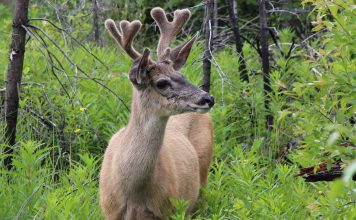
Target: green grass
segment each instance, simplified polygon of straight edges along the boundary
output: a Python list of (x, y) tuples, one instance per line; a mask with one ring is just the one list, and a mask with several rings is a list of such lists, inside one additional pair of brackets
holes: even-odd
[[(21, 106), (29, 106), (57, 123), (64, 117), (66, 121), (65, 134), (70, 140), (71, 154), (66, 156), (69, 166), (63, 170), (55, 171), (53, 154), (59, 146), (56, 132), (40, 124), (37, 119), (24, 110), (20, 111), (20, 118), (14, 165), (15, 169), (8, 171), (3, 167), (0, 168), (1, 175), (0, 212), (4, 219), (12, 219), (17, 216), (21, 219), (103, 219), (98, 202), (98, 182), (97, 177), (106, 143), (112, 134), (127, 122), (128, 113), (116, 98), (101, 87), (87, 79), (78, 80), (77, 93), (83, 104), (69, 102), (66, 96), (58, 96), (56, 90), (60, 91), (58, 83), (50, 74), (35, 75), (42, 66), (28, 61), (37, 57), (39, 63), (43, 61), (33, 48), (25, 64), (30, 70), (24, 77), (24, 81), (29, 81), (35, 77), (41, 82), (46, 81), (45, 90), (55, 108), (50, 108), (43, 95), (42, 89), (35, 86), (24, 87), (23, 91), (24, 97), (21, 101)], [(296, 164), (282, 164), (268, 153), (280, 148), (289, 141), (282, 135), (278, 136), (278, 132), (285, 133), (289, 136), (298, 131), (285, 121), (294, 121), (296, 118), (283, 118), (279, 120), (281, 128), (273, 131), (270, 136), (264, 131), (262, 122), (252, 130), (249, 121), (248, 104), (252, 102), (259, 107), (263, 105), (261, 90), (252, 90), (255, 96), (244, 98), (240, 91), (250, 85), (241, 84), (236, 91), (227, 89), (223, 97), (221, 90), (222, 83), (216, 71), (213, 76), (212, 92), (218, 103), (211, 113), (213, 117), (215, 129), (215, 139), (214, 154), (208, 185), (204, 190), (206, 194), (205, 207), (200, 203), (197, 210), (192, 216), (196, 219), (298, 219), (304, 218), (352, 219), (356, 217), (356, 209), (354, 204), (346, 205), (355, 201), (355, 185), (347, 185), (340, 181), (328, 183), (305, 183), (302, 178), (293, 176), (298, 172), (297, 164), (312, 165), (320, 162), (320, 157), (301, 151), (290, 152), (289, 156)], [(128, 104), (130, 100), (130, 85), (124, 74), (129, 68), (129, 60), (122, 56), (117, 60), (117, 52), (105, 48), (96, 50), (110, 67), (110, 71), (106, 70), (99, 72), (97, 64), (92, 64), (92, 59), (82, 55), (82, 51), (72, 51), (72, 56), (87, 68), (91, 75), (104, 79), (105, 84), (123, 97)], [(191, 60), (183, 71), (188, 73), (187, 77), (198, 85), (200, 74), (200, 66), (189, 65), (202, 51), (198, 47), (193, 51)], [(217, 54), (217, 60), (232, 82), (237, 79), (233, 69), (229, 69), (230, 62), (223, 63), (224, 57), (231, 56), (227, 50)], [(172, 219), (186, 219), (183, 209), (184, 205), (177, 202), (177, 210)], [(39, 127), (44, 135), (41, 142), (29, 124)], [(263, 121), (263, 111), (256, 109), (255, 118)], [(37, 94), (38, 99), (27, 96)], [(289, 132), (282, 129), (291, 129)]]
[[(215, 156), (212, 163), (208, 186), (204, 190), (206, 197), (205, 206), (200, 202), (198, 210), (193, 215), (195, 219), (296, 219), (307, 218), (312, 219), (321, 217), (328, 219), (355, 219), (355, 206), (347, 203), (354, 202), (354, 185), (348, 185), (340, 181), (328, 183), (306, 183), (302, 179), (292, 176), (298, 171), (294, 165), (278, 164), (274, 165), (257, 155), (263, 142), (256, 140), (248, 154), (243, 151), (241, 146), (228, 146), (231, 153), (223, 160)], [(97, 174), (100, 164), (100, 159), (88, 154), (79, 155), (79, 159), (71, 163), (67, 170), (54, 174), (53, 166), (48, 160), (50, 148), (45, 148), (34, 141), (20, 144), (19, 152), (14, 159), (15, 170), (9, 171), (1, 170), (0, 182), (3, 187), (0, 196), (1, 205), (0, 212), (3, 219), (12, 219), (16, 216), (20, 219), (103, 219), (98, 203), (98, 191)], [(188, 219), (177, 202), (178, 211), (173, 215), (173, 219)], [(215, 151), (219, 152), (223, 146), (216, 145)]]
[[(196, 212), (187, 217), (184, 211), (185, 201), (173, 201), (177, 209), (171, 218), (179, 219), (356, 219), (356, 186), (354, 182), (338, 180), (333, 182), (305, 183), (302, 177), (295, 177), (299, 167), (315, 165), (324, 160), (331, 162), (339, 158), (349, 164), (356, 158), (355, 145), (356, 141), (355, 128), (348, 121), (355, 114), (356, 70), (354, 55), (354, 35), (341, 34), (344, 28), (332, 20), (333, 28), (310, 43), (314, 48), (323, 48), (325, 54), (315, 59), (300, 47), (293, 51), (294, 59), (286, 59), (276, 50), (272, 48), (271, 95), (271, 112), (274, 117), (274, 129), (268, 132), (264, 126), (265, 114), (261, 65), (256, 51), (247, 44), (243, 45), (251, 83), (240, 82), (236, 57), (232, 48), (228, 47), (214, 54), (217, 66), (213, 67), (211, 92), (216, 99), (216, 104), (211, 113), (214, 122), (215, 132), (214, 157), (211, 166), (208, 184), (204, 190), (207, 200), (199, 202)], [(40, 51), (46, 49), (33, 36), (26, 45), (26, 54), (22, 81), (28, 83), (22, 86), (17, 137), (18, 142), (14, 147), (14, 169), (9, 171), (2, 166), (6, 154), (0, 154), (0, 219), (103, 219), (98, 202), (98, 174), (104, 150), (111, 135), (127, 123), (129, 113), (120, 100), (102, 86), (94, 82), (70, 64), (59, 50), (46, 39), (49, 49), (63, 66), (63, 71), (56, 71), (57, 79)], [(44, 29), (85, 73), (114, 91), (129, 107), (131, 100), (131, 86), (126, 76), (131, 64), (130, 59), (117, 49), (111, 40), (102, 49), (89, 42), (85, 44), (108, 68), (103, 65), (75, 43), (66, 47), (61, 34), (48, 23), (39, 22), (35, 24)], [(0, 5), (0, 31), (5, 34), (0, 43), (0, 70), (5, 76), (8, 63), (8, 47), (11, 29), (11, 19), (7, 9)], [(203, 75), (201, 58), (204, 42), (199, 41), (192, 51), (189, 60), (181, 73), (198, 86)], [(60, 147), (59, 132), (63, 134), (70, 147), (69, 153), (59, 158), (55, 156)], [(31, 109), (58, 125), (54, 129), (45, 125), (26, 109)], [(288, 29), (280, 31), (280, 42), (290, 43), (295, 34)], [(4, 139), (5, 120), (0, 120), (0, 152), (7, 146)], [(32, 9), (32, 17), (41, 17), (41, 10), (35, 5)], [(351, 17), (352, 7), (337, 11)], [(290, 141), (296, 139), (299, 143), (298, 148), (289, 148)], [(353, 23), (345, 21), (341, 24), (352, 30)], [(281, 46), (286, 54), (290, 48)], [(0, 81), (0, 88), (5, 87), (5, 82)], [(61, 169), (54, 168), (59, 164)], [(75, 36), (82, 34), (75, 32)]]

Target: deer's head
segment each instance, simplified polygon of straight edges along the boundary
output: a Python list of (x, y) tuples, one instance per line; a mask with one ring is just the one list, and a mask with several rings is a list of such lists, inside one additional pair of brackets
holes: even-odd
[(151, 15), (156, 22), (159, 28), (161, 33), (157, 48), (158, 61), (153, 61), (150, 57), (150, 50), (145, 48), (142, 54), (136, 51), (132, 45), (134, 39), (142, 26), (141, 22), (137, 20), (131, 22), (125, 21), (121, 21), (118, 28), (113, 20), (109, 19), (105, 21), (106, 28), (111, 34), (118, 44), (134, 61), (129, 73), (129, 79), (138, 92), (140, 97), (145, 103), (146, 107), (162, 115), (172, 115), (191, 111), (200, 112), (207, 112), (214, 104), (214, 100), (211, 95), (195, 86), (185, 79), (179, 70), (186, 62), (196, 37), (196, 35), (190, 40), (172, 49), (168, 46), (189, 19), (191, 14), (188, 9), (174, 11), (174, 18), (172, 22), (168, 21), (163, 9), (157, 7), (151, 10)]

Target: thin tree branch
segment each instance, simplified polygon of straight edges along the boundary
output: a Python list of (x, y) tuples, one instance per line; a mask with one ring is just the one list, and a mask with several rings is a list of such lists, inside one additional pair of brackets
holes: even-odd
[(16, 220), (20, 219), (20, 217), (26, 206), (34, 195), (43, 187), (46, 185), (43, 182), (42, 184), (36, 187), (32, 192), (30, 196), (26, 198), (26, 199), (21, 206), (15, 218)]
[(42, 37), (38, 36), (29, 29), (26, 27), (24, 27), (28, 34), (38, 41), (46, 51), (48, 55), (48, 59), (47, 57), (40, 47), (36, 44), (40, 52), (45, 58), (47, 61), (47, 62), (51, 64), (51, 67), (52, 73), (60, 84), (71, 103), (72, 103), (72, 99), (64, 85), (55, 72), (55, 70), (62, 72), (54, 63), (52, 57), (53, 56), (55, 56), (48, 48), (46, 43), (44, 39)]
[(46, 18), (33, 18), (29, 19), (32, 20), (36, 21), (39, 20), (48, 22), (49, 23), (55, 28), (59, 30), (64, 32), (65, 33), (75, 42), (84, 50), (90, 54), (92, 56), (99, 62), (107, 69), (109, 69), (109, 67), (100, 59), (94, 54), (83, 44), (75, 38), (67, 31), (66, 30), (61, 28), (56, 25), (50, 20)]
[(49, 39), (54, 46), (60, 51), (69, 62), (70, 64), (76, 68), (82, 73), (90, 79), (103, 87), (111, 93), (121, 101), (121, 102), (128, 111), (130, 111), (129, 107), (126, 104), (122, 98), (118, 95), (111, 89), (105, 85), (101, 82), (92, 77), (76, 64), (69, 56), (46, 32), (40, 28), (36, 26), (30, 25), (32, 27), (40, 31), (45, 35), (47, 39)]

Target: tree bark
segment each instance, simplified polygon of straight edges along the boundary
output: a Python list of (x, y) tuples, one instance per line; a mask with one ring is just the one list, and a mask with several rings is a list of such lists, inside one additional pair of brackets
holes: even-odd
[(93, 29), (94, 41), (95, 41), (97, 45), (101, 46), (102, 44), (100, 36), (99, 19), (99, 13), (98, 0), (92, 0), (93, 19)]
[(213, 17), (211, 18), (212, 20), (212, 28), (214, 37), (217, 37), (218, 35), (218, 18), (217, 20), (218, 15), (217, 0), (213, 0), (213, 14), (212, 12)]
[[(9, 146), (14, 146), (16, 141), (16, 128), (18, 112), (19, 100), (19, 92), (21, 81), (24, 58), (26, 38), (26, 32), (22, 25), (27, 25), (28, 21), (28, 12), (29, 0), (15, 0), (15, 6), (13, 24), (12, 41), (11, 45), (10, 60), (8, 68), (6, 86), (5, 102), (6, 106), (5, 108), (6, 128), (5, 137), (8, 142)], [(5, 157), (4, 163), (7, 168), (11, 168), (12, 164), (12, 156)], [(12, 153), (12, 148), (5, 148), (5, 153)]]
[(249, 82), (249, 80), (246, 67), (246, 63), (244, 57), (243, 50), (242, 52), (243, 45), (241, 41), (239, 29), (238, 20), (236, 16), (235, 17), (234, 6), (235, 0), (226, 0), (226, 2), (228, 6), (228, 10), (231, 23), (231, 27), (233, 31), (234, 35), (235, 42), (237, 55), (239, 56), (239, 67), (240, 77), (242, 81)]
[[(328, 162), (325, 161), (315, 166), (305, 167), (307, 168), (301, 168), (298, 174), (294, 175), (297, 176), (302, 176), (305, 180), (307, 182), (329, 181), (332, 181), (343, 176), (343, 168), (346, 164), (342, 161), (340, 160), (338, 161), (334, 161), (331, 165), (330, 169), (328, 171)], [(356, 180), (356, 174), (354, 174), (352, 178), (355, 182)]]
[(203, 63), (203, 76), (202, 89), (207, 92), (211, 91), (210, 90), (211, 66), (212, 54), (211, 55), (212, 47), (212, 43), (214, 35), (212, 25), (213, 27), (214, 13), (214, 0), (207, 0), (206, 7), (205, 31), (205, 49)]
[(5, 4), (9, 4), (13, 1), (9, 0), (0, 0), (0, 3)]
[(0, 117), (3, 118), (4, 118), (5, 114), (5, 108), (4, 110), (5, 102), (5, 95), (6, 89), (4, 88), (0, 88)]
[(263, 71), (264, 91), (265, 100), (266, 118), (266, 127), (268, 130), (272, 130), (273, 126), (273, 117), (270, 111), (270, 100), (269, 95), (271, 91), (270, 80), (269, 72), (270, 72), (269, 60), (268, 43), (268, 31), (266, 15), (265, 2), (265, 0), (260, 0), (259, 8), (260, 26), (260, 36), (261, 54)]

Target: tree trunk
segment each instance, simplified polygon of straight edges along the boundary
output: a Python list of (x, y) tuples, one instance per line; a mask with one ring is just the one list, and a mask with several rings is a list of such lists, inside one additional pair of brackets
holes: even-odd
[(260, 42), (261, 48), (262, 64), (263, 70), (264, 92), (265, 99), (266, 119), (266, 127), (268, 130), (272, 130), (273, 126), (273, 117), (270, 111), (270, 99), (269, 95), (271, 91), (269, 72), (270, 72), (269, 60), (268, 43), (268, 31), (266, 15), (265, 2), (265, 0), (260, 0), (259, 8), (260, 26)]
[(92, 0), (93, 19), (93, 29), (94, 41), (95, 41), (97, 45), (101, 46), (102, 44), (100, 36), (99, 19), (99, 13), (98, 0)]
[[(16, 139), (16, 126), (18, 113), (19, 99), (19, 92), (21, 81), (24, 58), (26, 38), (26, 32), (22, 25), (27, 25), (28, 19), (28, 12), (29, 0), (16, 0), (15, 3), (13, 26), (12, 38), (10, 58), (7, 75), (5, 100), (6, 106), (5, 108), (6, 128), (5, 138), (7, 139), (9, 145), (14, 146)], [(11, 168), (12, 164), (12, 157), (10, 156), (5, 158), (4, 162), (6, 167)], [(5, 148), (5, 151), (7, 154), (12, 152), (12, 148)]]
[(0, 3), (5, 4), (9, 4), (13, 1), (11, 0), (0, 0)]
[(3, 118), (4, 118), (5, 114), (5, 108), (4, 110), (5, 102), (5, 95), (6, 89), (4, 88), (0, 88), (0, 117)]
[(203, 76), (202, 89), (207, 92), (209, 92), (210, 88), (211, 68), (212, 53), (211, 55), (212, 47), (212, 43), (214, 35), (212, 25), (213, 27), (214, 13), (214, 0), (207, 0), (206, 7), (205, 31), (205, 49), (203, 63)]
[(231, 23), (231, 27), (233, 31), (234, 35), (235, 42), (237, 55), (239, 56), (239, 67), (240, 77), (242, 81), (244, 81), (248, 82), (249, 80), (246, 67), (246, 63), (244, 57), (243, 51), (242, 50), (243, 46), (241, 41), (239, 29), (238, 20), (235, 15), (234, 8), (234, 6), (235, 0), (226, 0), (226, 2), (228, 6), (229, 15)]
[(210, 19), (212, 19), (212, 24), (213, 36), (216, 37), (218, 36), (218, 18), (217, 20), (218, 15), (217, 0), (213, 0), (213, 10), (212, 15), (214, 16)]

